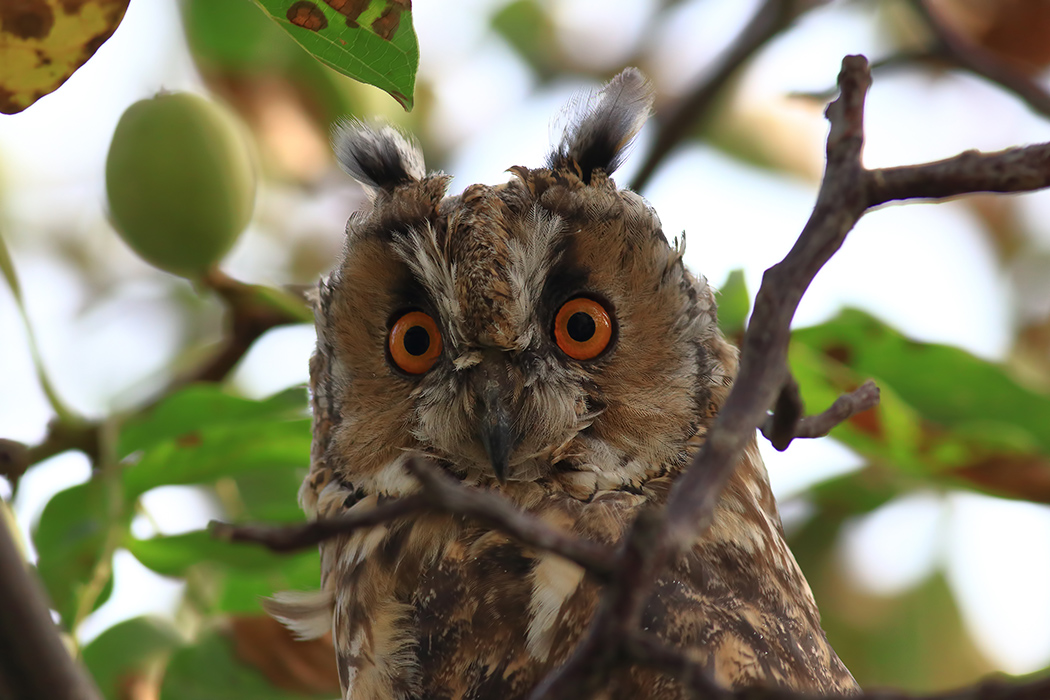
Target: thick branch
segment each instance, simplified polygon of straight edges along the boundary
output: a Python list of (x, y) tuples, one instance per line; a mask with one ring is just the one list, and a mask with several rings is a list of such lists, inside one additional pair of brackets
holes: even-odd
[(559, 698), (586, 698), (595, 697), (624, 658), (623, 640), (630, 639), (634, 631), (639, 628), (641, 610), (635, 601), (636, 591), (644, 587), (656, 574), (652, 567), (656, 561), (648, 553), (656, 546), (661, 524), (654, 510), (642, 510), (623, 542), (614, 562), (616, 573), (606, 584), (595, 616), (589, 628), (566, 663), (548, 674), (530, 694), (529, 700), (551, 700)]
[(688, 470), (676, 483), (668, 502), (667, 517), (668, 544), (675, 548), (692, 540), (710, 524), (721, 489), (731, 474), (746, 443), (764, 420), (787, 376), (786, 362), (790, 323), (800, 299), (817, 272), (838, 249), (866, 207), (864, 173), (860, 160), (863, 137), (863, 103), (870, 81), (866, 60), (858, 55), (845, 58), (839, 78), (841, 97), (830, 105), (826, 113), (831, 125), (827, 148), (827, 167), (814, 211), (791, 251), (782, 262), (766, 271), (743, 344), (738, 376), (727, 400)]
[[(784, 451), (795, 438), (815, 438), (827, 436), (832, 429), (852, 416), (875, 407), (879, 403), (880, 391), (873, 381), (869, 380), (852, 392), (841, 396), (825, 411), (817, 415), (801, 417), (803, 407), (797, 384), (793, 380), (781, 391), (775, 410), (760, 427), (762, 433), (778, 451)], [(778, 417), (787, 409), (794, 420), (779, 422)], [(790, 403), (790, 407), (781, 404)]]
[(840, 97), (826, 110), (831, 126), (827, 147), (827, 167), (814, 211), (795, 244), (783, 261), (765, 272), (741, 351), (739, 372), (730, 393), (689, 468), (675, 482), (655, 538), (634, 567), (649, 574), (629, 590), (607, 585), (590, 631), (569, 661), (541, 686), (550, 700), (582, 698), (594, 677), (607, 677), (622, 654), (626, 637), (595, 634), (613, 628), (616, 622), (606, 618), (616, 610), (630, 619), (640, 619), (657, 573), (664, 570), (673, 556), (703, 533), (712, 521), (719, 497), (744, 449), (789, 377), (786, 364), (790, 322), (801, 297), (819, 269), (841, 245), (847, 234), (866, 208), (864, 171), (859, 160), (863, 143), (863, 104), (871, 80), (865, 58), (858, 56), (845, 57), (839, 77)]
[(666, 118), (658, 118), (658, 128), (655, 140), (629, 188), (638, 191), (643, 190), (656, 170), (673, 148), (695, 129), (698, 122), (702, 120), (731, 77), (745, 63), (764, 45), (791, 25), (800, 15), (828, 0), (765, 0), (745, 27), (709, 73), (699, 80), (696, 85), (669, 110)]
[(61, 698), (71, 700), (101, 700), (101, 696), (91, 679), (75, 662), (63, 643), (53, 622), (39, 584), (32, 579), (9, 531), (4, 513), (0, 512), (0, 696), (7, 698)]
[(974, 149), (940, 161), (919, 165), (877, 169), (867, 172), (867, 206), (873, 207), (890, 201), (912, 199), (939, 199), (976, 192), (995, 192), (1004, 193), (1032, 191), (1050, 186), (1050, 144), (1039, 144), (1026, 147), (1012, 148), (992, 153), (982, 153)]
[(234, 525), (216, 522), (211, 523), (213, 536), (230, 541), (255, 542), (279, 552), (302, 550), (332, 537), (371, 527), (426, 510), (439, 511), (471, 518), (503, 532), (528, 545), (563, 556), (600, 578), (607, 579), (615, 572), (613, 552), (604, 546), (563, 533), (533, 516), (518, 510), (507, 500), (492, 492), (464, 487), (443, 473), (439, 468), (420, 459), (408, 461), (407, 469), (420, 481), (423, 492), (382, 504), (370, 510), (293, 526)]
[[(660, 670), (677, 679), (693, 692), (694, 697), (704, 700), (815, 700), (814, 696), (777, 688), (757, 688), (730, 690), (722, 688), (711, 681), (704, 666), (686, 650), (670, 647), (653, 635), (637, 632), (625, 644), (625, 659)], [(1050, 696), (1050, 678), (1044, 678), (1023, 684), (1012, 684), (997, 680), (990, 680), (962, 688), (930, 695), (920, 695), (890, 690), (875, 690), (847, 696), (820, 695), (821, 700), (952, 700), (1044, 700)]]

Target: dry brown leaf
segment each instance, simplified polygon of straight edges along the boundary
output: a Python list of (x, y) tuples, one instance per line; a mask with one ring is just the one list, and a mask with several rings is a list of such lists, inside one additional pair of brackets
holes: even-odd
[(267, 616), (244, 616), (231, 618), (231, 633), (238, 658), (255, 667), (276, 686), (291, 691), (307, 694), (338, 693), (340, 688), (334, 650), (330, 633), (319, 639), (306, 641), (298, 640), (282, 624)]

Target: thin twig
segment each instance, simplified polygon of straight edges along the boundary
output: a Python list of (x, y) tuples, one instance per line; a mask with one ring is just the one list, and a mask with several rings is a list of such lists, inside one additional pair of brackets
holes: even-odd
[(825, 4), (828, 0), (765, 0), (732, 44), (718, 60), (714, 67), (701, 78), (689, 92), (667, 111), (665, 118), (657, 117), (658, 125), (655, 140), (629, 188), (641, 192), (670, 151), (686, 137), (707, 114), (724, 87), (737, 70), (774, 37), (791, 26), (798, 17), (817, 6)]
[(1037, 112), (1050, 117), (1050, 92), (1014, 67), (991, 52), (965, 38), (940, 19), (925, 0), (911, 0), (911, 5), (922, 18), (933, 33), (943, 55), (960, 66), (1001, 86), (1021, 99)]
[[(175, 378), (151, 400), (135, 409), (135, 413), (143, 413), (180, 388), (196, 382), (222, 382), (259, 337), (271, 329), (285, 325), (310, 322), (313, 315), (300, 300), (279, 290), (242, 283), (216, 270), (205, 278), (204, 283), (224, 300), (227, 310), (228, 332), (218, 350), (199, 366)], [(30, 447), (8, 440), (0, 440), (0, 475), (20, 476), (29, 467), (68, 450), (81, 450), (94, 462), (97, 458), (102, 422), (71, 419), (51, 421), (44, 440)], [(5, 474), (5, 462), (10, 465)]]
[[(797, 411), (801, 413), (802, 405), (797, 383), (792, 380), (778, 398), (777, 405), (774, 411), (760, 427), (762, 433), (778, 451), (785, 451), (793, 439), (825, 437), (836, 426), (858, 413), (871, 409), (879, 403), (880, 391), (873, 381), (869, 380), (852, 392), (841, 396), (826, 410), (819, 414), (798, 418), (788, 426), (778, 426), (777, 417), (783, 409), (781, 403), (785, 401), (797, 402)], [(793, 386), (793, 391), (787, 388)]]
[(229, 541), (256, 542), (278, 552), (298, 551), (315, 545), (327, 539), (371, 527), (427, 510), (449, 513), (476, 520), (501, 531), (528, 545), (559, 555), (577, 564), (600, 579), (607, 579), (616, 571), (613, 552), (605, 546), (564, 533), (533, 516), (517, 509), (505, 499), (492, 492), (464, 487), (433, 465), (421, 459), (411, 459), (406, 467), (420, 482), (423, 492), (384, 503), (369, 510), (292, 526), (235, 525), (213, 521), (210, 525), (213, 536)]
[(289, 526), (259, 525), (237, 525), (215, 521), (209, 522), (209, 530), (214, 538), (234, 542), (249, 542), (263, 545), (275, 552), (294, 552), (310, 547), (333, 537), (350, 534), (357, 530), (369, 528), (426, 510), (429, 506), (428, 500), (423, 494), (417, 494), (384, 503), (366, 511), (352, 513), (337, 517), (319, 519), (307, 523)]

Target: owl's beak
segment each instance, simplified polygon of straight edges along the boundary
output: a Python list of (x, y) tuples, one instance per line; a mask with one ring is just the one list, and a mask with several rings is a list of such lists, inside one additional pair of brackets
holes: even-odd
[(495, 411), (487, 411), (479, 428), (479, 436), (491, 463), (495, 475), (501, 484), (505, 484), (509, 465), (509, 459), (517, 441), (513, 426), (503, 407), (498, 406)]
[(482, 362), (478, 386), (479, 412), (478, 435), (492, 466), (495, 475), (501, 484), (506, 483), (510, 457), (520, 441), (513, 414), (508, 407), (507, 397), (510, 393), (509, 387), (504, 387), (508, 378), (507, 369), (491, 362)]

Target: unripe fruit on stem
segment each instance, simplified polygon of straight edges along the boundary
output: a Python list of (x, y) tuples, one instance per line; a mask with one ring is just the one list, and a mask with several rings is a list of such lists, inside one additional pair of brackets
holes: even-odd
[(106, 184), (111, 220), (125, 242), (143, 258), (162, 270), (190, 278), (199, 278), (226, 254), (251, 219), (256, 186), (254, 161), (244, 132), (225, 108), (198, 95), (186, 93), (162, 93), (131, 105), (123, 114), (115, 130), (106, 163)]

